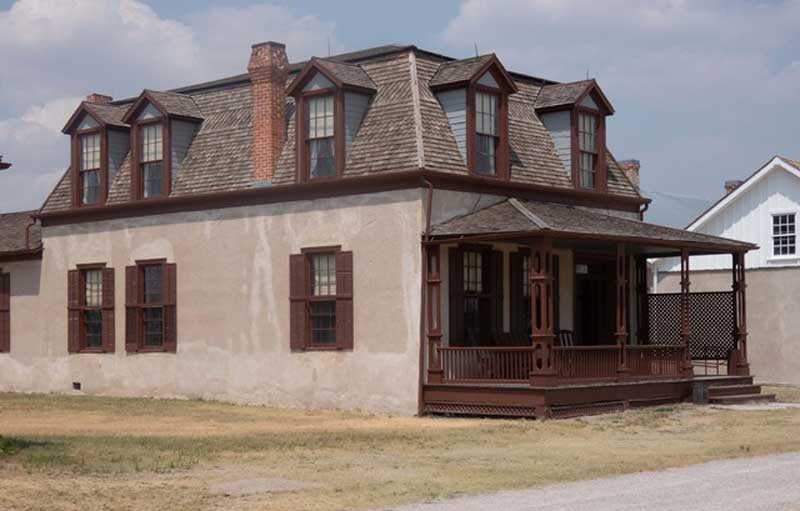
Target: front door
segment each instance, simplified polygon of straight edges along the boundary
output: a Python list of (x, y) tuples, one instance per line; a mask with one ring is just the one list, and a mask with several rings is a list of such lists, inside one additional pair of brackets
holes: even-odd
[(613, 260), (586, 260), (576, 259), (575, 272), (575, 345), (603, 345), (614, 344), (614, 328), (616, 307), (615, 294), (615, 266)]

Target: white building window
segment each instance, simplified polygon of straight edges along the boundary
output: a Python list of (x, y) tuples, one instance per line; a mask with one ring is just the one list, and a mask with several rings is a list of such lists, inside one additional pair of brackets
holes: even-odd
[(788, 214), (779, 214), (773, 215), (773, 256), (791, 256), (796, 254), (796, 242), (795, 219), (795, 213)]

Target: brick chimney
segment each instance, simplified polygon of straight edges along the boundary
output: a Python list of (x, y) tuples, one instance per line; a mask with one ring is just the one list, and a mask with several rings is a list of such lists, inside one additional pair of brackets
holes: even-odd
[(620, 168), (626, 176), (637, 189), (640, 187), (640, 161), (635, 159), (629, 159), (627, 160), (619, 161), (618, 164)]
[(744, 182), (741, 180), (729, 180), (724, 182), (724, 187), (726, 195), (729, 194), (738, 188)]
[(113, 101), (113, 97), (97, 93), (90, 93), (86, 98), (86, 102), (90, 103), (101, 104), (107, 104)]
[(286, 98), (285, 91), (289, 68), (285, 45), (280, 43), (270, 41), (253, 45), (248, 67), (252, 90), (253, 154), (253, 178), (257, 181), (270, 182), (273, 178), (277, 162), (286, 140)]

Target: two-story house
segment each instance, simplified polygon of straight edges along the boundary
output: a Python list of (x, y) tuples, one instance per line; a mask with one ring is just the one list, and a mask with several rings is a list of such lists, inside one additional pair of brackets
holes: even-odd
[[(358, 409), (394, 414), (449, 413), (519, 416), (563, 416), (687, 398), (692, 387), (688, 280), (676, 301), (653, 317), (642, 273), (648, 258), (672, 255), (733, 254), (737, 264), (753, 244), (646, 224), (640, 220), (646, 200), (623, 174), (606, 145), (607, 120), (615, 110), (595, 80), (560, 83), (508, 71), (494, 54), (458, 60), (410, 46), (386, 46), (290, 65), (282, 43), (255, 44), (245, 74), (164, 92), (145, 89), (138, 97), (119, 100), (93, 93), (78, 106), (62, 131), (72, 141), (64, 175), (40, 210), (0, 221), (8, 246), (0, 245), (0, 390), (85, 393), (130, 396), (178, 396), (286, 406)], [(748, 378), (745, 329), (719, 332), (733, 375)], [(744, 307), (744, 287), (734, 297)]]

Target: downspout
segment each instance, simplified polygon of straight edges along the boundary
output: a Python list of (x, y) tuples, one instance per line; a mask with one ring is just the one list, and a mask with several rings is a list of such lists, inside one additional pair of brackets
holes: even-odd
[(644, 214), (649, 208), (650, 203), (648, 202), (646, 202), (643, 207), (639, 212), (640, 217), (640, 221), (643, 221), (644, 219)]
[(424, 241), (421, 245), (421, 270), (420, 291), (421, 295), (420, 306), (420, 332), (419, 355), (418, 396), (418, 415), (422, 415), (424, 411), (424, 401), (425, 349), (426, 345), (425, 340), (425, 335), (426, 319), (425, 314), (426, 306), (425, 305), (427, 285), (427, 247), (430, 241), (430, 235), (433, 189), (433, 184), (423, 177), (420, 182), (427, 187), (426, 221), (425, 226)]
[(30, 229), (34, 226), (36, 222), (36, 218), (31, 218), (31, 220), (26, 227), (25, 239), (26, 249), (30, 251), (34, 249), (31, 248), (30, 241)]

